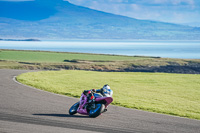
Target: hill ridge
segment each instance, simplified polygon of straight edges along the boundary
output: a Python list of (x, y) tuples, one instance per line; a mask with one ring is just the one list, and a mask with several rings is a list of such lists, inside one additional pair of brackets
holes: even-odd
[[(34, 1), (24, 2), (5, 2), (0, 1), (0, 6), (4, 8), (0, 8), (0, 28), (1, 32), (0, 34), (0, 38), (27, 38), (50, 39), (138, 39), (161, 40), (199, 40), (200, 36), (200, 29), (188, 26), (186, 26), (170, 23), (147, 20), (141, 20), (120, 15), (105, 12), (92, 9), (85, 7), (74, 5), (67, 1), (58, 0), (54, 0), (50, 2), (39, 0)], [(12, 9), (14, 10), (7, 10)]]

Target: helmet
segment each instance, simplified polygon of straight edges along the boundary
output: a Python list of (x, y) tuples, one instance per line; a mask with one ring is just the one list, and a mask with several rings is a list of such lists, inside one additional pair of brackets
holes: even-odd
[(110, 88), (111, 87), (107, 84), (103, 86), (103, 89), (105, 89), (109, 90)]
[(111, 90), (109, 85), (107, 84), (103, 86), (102, 91), (104, 95), (108, 97), (112, 97), (113, 91)]

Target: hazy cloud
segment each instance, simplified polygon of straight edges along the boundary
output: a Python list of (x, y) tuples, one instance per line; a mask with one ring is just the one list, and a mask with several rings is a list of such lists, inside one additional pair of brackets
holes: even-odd
[(189, 4), (193, 5), (194, 4), (194, 0), (153, 0), (154, 3), (159, 4), (170, 4), (174, 5), (183, 4)]

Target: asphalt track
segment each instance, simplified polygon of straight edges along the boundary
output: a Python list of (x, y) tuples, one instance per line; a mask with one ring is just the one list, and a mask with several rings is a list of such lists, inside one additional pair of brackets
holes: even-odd
[(0, 72), (0, 132), (3, 133), (39, 133), (37, 132), (46, 133), (61, 133), (65, 132), (80, 133), (78, 132), (87, 133), (101, 132), (116, 133), (120, 132), (131, 133), (135, 132), (140, 133), (166, 133), (200, 133), (200, 121), (184, 118), (153, 113), (120, 107), (114, 106), (109, 106), (108, 111), (102, 115), (96, 118), (90, 118), (86, 116), (78, 115), (71, 116), (68, 114), (68, 110), (72, 104), (78, 101), (78, 99), (68, 97), (54, 94), (38, 90), (18, 83), (13, 80), (13, 77), (28, 71), (24, 70), (11, 70), (1, 69)]

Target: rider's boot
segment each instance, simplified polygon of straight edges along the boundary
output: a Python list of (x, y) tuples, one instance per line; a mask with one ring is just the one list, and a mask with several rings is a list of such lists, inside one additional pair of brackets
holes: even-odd
[(106, 112), (108, 110), (105, 108), (102, 113)]

